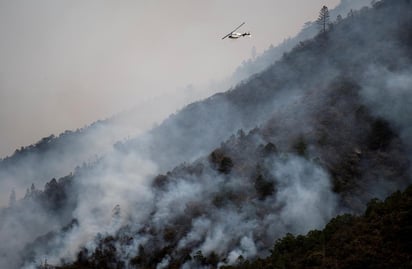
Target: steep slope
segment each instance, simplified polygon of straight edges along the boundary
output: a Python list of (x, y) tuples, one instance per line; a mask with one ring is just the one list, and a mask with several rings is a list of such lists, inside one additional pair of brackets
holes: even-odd
[[(260, 55), (254, 59), (250, 59), (242, 63), (242, 65), (237, 68), (233, 74), (231, 80), (235, 82), (239, 82), (257, 73), (261, 72), (267, 68), (282, 57), (284, 53), (289, 51), (303, 41), (313, 38), (319, 32), (319, 25), (315, 22), (309, 22), (311, 21), (305, 23), (301, 31), (294, 37), (285, 39), (281, 44), (275, 47), (271, 46)], [(336, 7), (330, 10), (330, 20), (335, 22), (338, 15), (345, 17), (350, 12), (356, 12), (363, 7), (367, 7), (370, 6), (371, 1), (367, 0), (342, 0)]]
[[(117, 267), (155, 268), (161, 264), (171, 268), (194, 268), (237, 263), (240, 256), (251, 259), (257, 255), (265, 255), (273, 241), (286, 233), (301, 233), (313, 228), (319, 228), (338, 212), (345, 211), (359, 212), (364, 209), (369, 198), (376, 196), (385, 197), (389, 192), (410, 182), (408, 157), (403, 150), (402, 144), (384, 120), (372, 117), (367, 111), (359, 112), (361, 106), (353, 95), (359, 90), (350, 85), (339, 85), (343, 88), (330, 87), (324, 90), (338, 99), (354, 101), (336, 106), (356, 123), (363, 126), (362, 130), (348, 135), (345, 124), (340, 118), (332, 117), (334, 111), (327, 110), (312, 131), (290, 138), (291, 144), (282, 150), (273, 143), (278, 134), (272, 120), (262, 128), (256, 128), (246, 135), (242, 130), (208, 155), (191, 164), (184, 164), (163, 175), (156, 176), (151, 186), (154, 197), (149, 212), (138, 212), (140, 221), (128, 225), (114, 234), (104, 238), (95, 238), (96, 251), (91, 253), (85, 248), (78, 257), (84, 257), (68, 268), (105, 268)], [(329, 130), (326, 136), (318, 136), (325, 128)], [(339, 135), (343, 135), (348, 138), (338, 143)], [(305, 102), (310, 103), (312, 96), (306, 96)], [(379, 179), (378, 175), (385, 175), (385, 179)], [(341, 149), (343, 154), (335, 153)], [(311, 149), (315, 145), (318, 151)], [(322, 137), (320, 141), (313, 138)], [(324, 123), (325, 118), (330, 121)]]
[[(409, 73), (410, 55), (409, 10), (393, 11), (401, 14), (395, 18), (382, 7), (372, 13), (365, 9), (334, 25), (334, 29), (325, 36), (318, 35), (315, 39), (303, 42), (274, 65), (239, 85), (233, 90), (215, 95), (203, 101), (188, 106), (169, 118), (145, 137), (130, 141), (123, 146), (127, 149), (132, 149), (149, 154), (164, 172), (185, 161), (192, 161), (201, 156), (206, 154), (239, 129), (249, 130), (266, 122), (272, 115), (285, 110), (292, 104), (300, 99), (305, 94), (317, 89), (319, 93), (334, 81), (341, 77), (350, 82), (352, 81), (362, 89), (359, 95), (366, 106), (370, 107), (373, 113), (378, 113), (379, 107), (373, 103), (375, 94), (367, 91), (372, 87), (380, 91), (376, 96), (388, 91), (393, 85), (382, 84), (379, 90), (373, 84), (380, 80), (388, 79), (397, 80), (397, 76), (405, 77)], [(391, 98), (405, 109), (407, 105), (400, 102), (402, 98), (397, 94), (401, 89), (392, 94)], [(410, 83), (405, 80), (404, 85), (394, 86), (400, 88)], [(387, 114), (382, 116), (395, 123)], [(400, 128), (406, 128), (405, 124), (401, 124)], [(311, 119), (301, 118), (303, 122)], [(302, 109), (302, 114), (306, 113), (306, 109)]]
[[(76, 218), (74, 224), (41, 237), (28, 247), (26, 265), (39, 264), (39, 257), (47, 256), (52, 264), (67, 264), (68, 268), (162, 268), (171, 267), (196, 268), (204, 257), (216, 263), (234, 264), (240, 255), (247, 259), (266, 254), (275, 239), (288, 232), (303, 233), (314, 228), (319, 228), (340, 211), (360, 212), (372, 196), (384, 197), (393, 190), (405, 187), (410, 181), (410, 117), (405, 116), (410, 109), (411, 91), (410, 68), (412, 60), (412, 15), (411, 2), (404, 0), (380, 1), (373, 9), (366, 9), (336, 24), (326, 33), (301, 44), (265, 71), (254, 76), (231, 91), (217, 95), (187, 107), (150, 132), (147, 136), (117, 145), (118, 151), (74, 175), (72, 194), (76, 196), (74, 208), (69, 206), (64, 215)], [(381, 107), (383, 99), (394, 100), (390, 106)], [(230, 137), (235, 129), (245, 129)], [(163, 175), (155, 177), (159, 170)], [(13, 207), (7, 213), (13, 215)]]
[(226, 269), (243, 268), (342, 268), (412, 268), (411, 259), (412, 245), (410, 239), (412, 235), (412, 187), (410, 186), (403, 192), (396, 192), (382, 202), (376, 199), (370, 201), (365, 213), (360, 216), (345, 214), (332, 219), (321, 231), (315, 230), (309, 232), (306, 236), (300, 235), (296, 236), (289, 234), (282, 238), (277, 240), (269, 257), (251, 262), (239, 259), (239, 265), (222, 267)]
[(76, 166), (80, 166), (84, 163), (94, 161), (97, 157), (105, 154), (112, 149), (112, 144), (122, 138), (122, 131), (114, 128), (116, 125), (119, 129), (123, 127), (110, 120), (98, 121), (90, 125), (75, 131), (66, 131), (58, 136), (51, 135), (43, 138), (33, 145), (17, 149), (13, 155), (0, 160), (0, 205), (5, 206), (7, 202), (8, 195), (12, 189), (16, 190), (20, 197), (24, 192), (25, 188), (33, 184), (37, 186), (42, 186), (52, 178), (64, 176), (75, 170)]
[(73, 186), (73, 176), (71, 175), (58, 180), (54, 179), (47, 183), (43, 191), (38, 190), (33, 187), (26, 195), (23, 199), (16, 201), (8, 208), (0, 208), (0, 237), (3, 243), (0, 246), (0, 268), (20, 268), (22, 264), (22, 257), (26, 255), (23, 251), (27, 244), (33, 242), (40, 236), (48, 233), (53, 230), (58, 230), (63, 226), (72, 221), (72, 215), (73, 211), (76, 207), (76, 195)]
[[(373, 195), (384, 197), (390, 192), (410, 182), (410, 150), (406, 127), (411, 118), (394, 120), (396, 111), (381, 111), (369, 101), (379, 97), (367, 93), (374, 81), (381, 81), (385, 72), (371, 72), (377, 68), (387, 70), (387, 79), (392, 80), (391, 75), (408, 73), (410, 69), (411, 2), (407, 1), (382, 1), (372, 10), (365, 10), (341, 22), (325, 35), (320, 35), (296, 48), (275, 65), (228, 93), (217, 95), (205, 102), (195, 104), (172, 118), (181, 124), (182, 128), (168, 129), (163, 125), (165, 136), (152, 133), (152, 158), (159, 163), (167, 163), (171, 157), (177, 162), (189, 156), (197, 156), (191, 150), (200, 148), (203, 142), (211, 138), (208, 127), (216, 131), (217, 142), (226, 130), (238, 125), (247, 129), (266, 121), (263, 127), (246, 137), (259, 142), (248, 151), (241, 134), (229, 144), (235, 145), (229, 150), (214, 151), (209, 158), (223, 177), (209, 172), (205, 161), (175, 170), (166, 176), (157, 178), (154, 183), (161, 190), (159, 195), (155, 190), (155, 202), (153, 212), (146, 216), (139, 234), (141, 241), (138, 245), (130, 245), (139, 256), (121, 256), (122, 250), (117, 248), (106, 260), (93, 255), (85, 262), (100, 262), (107, 264), (133, 265), (142, 267), (169, 266), (192, 266), (198, 249), (207, 256), (225, 258), (230, 264), (240, 255), (249, 257), (261, 252), (266, 244), (264, 239), (273, 238), (286, 231), (278, 227), (265, 226), (269, 219), (274, 223), (284, 223), (286, 228), (295, 231), (309, 227), (294, 228), (298, 218), (290, 222), (281, 212), (293, 212), (294, 202), (310, 196), (299, 193), (286, 201), (279, 200), (287, 185), (280, 184), (290, 178), (295, 188), (309, 192), (311, 185), (321, 186), (315, 196), (331, 207), (317, 213), (324, 212), (315, 220), (327, 219), (329, 212), (337, 212), (332, 201), (325, 197), (333, 197), (327, 181), (315, 181), (327, 177), (323, 168), (331, 173), (334, 191), (341, 194), (339, 201), (343, 206), (359, 212)], [(274, 171), (269, 172), (265, 161), (259, 159), (256, 148), (261, 142), (263, 146), (274, 144), (279, 150), (304, 155), (306, 160), (287, 155), (284, 160), (267, 160)], [(106, 247), (114, 244), (134, 231), (125, 230), (111, 238), (108, 244), (98, 240), (99, 251), (107, 251)], [(407, 109), (410, 92), (405, 90), (401, 100), (398, 95), (397, 108)], [(310, 184), (299, 185), (300, 177), (291, 171), (301, 171)], [(404, 85), (396, 85), (402, 90), (411, 88), (407, 79)], [(383, 83), (378, 89), (384, 92), (392, 89)], [(319, 164), (305, 163), (312, 158)], [(298, 214), (301, 218), (316, 213)], [(210, 118), (219, 120), (210, 126)], [(226, 233), (230, 234), (229, 239), (221, 235)], [(196, 117), (182, 117), (186, 113)], [(311, 223), (302, 218), (301, 223)], [(397, 13), (396, 18), (387, 15)], [(263, 135), (254, 138), (256, 132)], [(178, 145), (178, 151), (174, 151), (174, 145)]]
[[(74, 171), (75, 167), (94, 160), (110, 151), (113, 143), (120, 141), (134, 134), (135, 130), (131, 132), (122, 130), (127, 127), (115, 121), (123, 121), (127, 117), (130, 125), (137, 124), (146, 126), (150, 125), (142, 114), (142, 109), (137, 108), (122, 114), (117, 117), (97, 122), (75, 131), (67, 131), (57, 136), (44, 137), (36, 143), (16, 150), (13, 155), (0, 160), (0, 197), (0, 204), (7, 205), (7, 197), (11, 190), (15, 189), (20, 196), (24, 192), (24, 188), (33, 183), (38, 186), (42, 186), (53, 177), (61, 177)], [(312, 37), (317, 34), (317, 25), (312, 23), (302, 30), (296, 37), (289, 39), (278, 46), (270, 48), (257, 58), (249, 60), (236, 70), (229, 80), (221, 83), (220, 90), (225, 89), (226, 85), (233, 85), (265, 69), (300, 42)], [(339, 14), (345, 15), (352, 9), (356, 9), (369, 5), (369, 0), (344, 0), (337, 7), (330, 11), (332, 21)], [(232, 125), (227, 132), (223, 130), (213, 142), (225, 139), (238, 128), (245, 128), (243, 124), (230, 121)], [(208, 105), (204, 103), (206, 113), (210, 113), (211, 117), (210, 124), (218, 129), (222, 123), (214, 120), (220, 117), (220, 113), (212, 114), (214, 108), (208, 109)], [(175, 96), (168, 96), (168, 104), (162, 106), (167, 106), (169, 111), (173, 111), (172, 107), (179, 107), (184, 102)], [(155, 108), (146, 109), (146, 113), (151, 114), (150, 118), (159, 120), (161, 114)], [(201, 152), (195, 152), (195, 158), (205, 153), (202, 145), (198, 142)], [(173, 118), (170, 123), (166, 121), (166, 125), (174, 125)], [(168, 165), (169, 169), (179, 162)], [(165, 131), (169, 131), (172, 127), (168, 126)], [(226, 113), (223, 108), (221, 113)], [(210, 142), (205, 140), (204, 144)], [(191, 113), (190, 108), (187, 113)]]
[[(53, 177), (61, 177), (74, 171), (75, 167), (94, 160), (96, 158), (106, 154), (111, 150), (114, 143), (135, 135), (138, 129), (148, 129), (153, 123), (161, 120), (166, 116), (165, 111), (172, 111), (184, 104), (186, 99), (193, 100), (195, 90), (191, 89), (190, 97), (186, 94), (181, 96), (177, 93), (166, 97), (167, 103), (160, 100), (153, 100), (148, 104), (131, 109), (109, 119), (98, 121), (75, 131), (67, 131), (57, 136), (52, 135), (41, 139), (36, 143), (16, 150), (12, 155), (0, 160), (0, 205), (6, 205), (8, 196), (13, 188), (21, 198), (25, 190), (25, 187), (33, 183), (38, 186), (42, 186)], [(232, 77), (223, 82), (219, 82), (213, 87), (222, 90), (243, 80), (254, 74), (262, 71), (270, 65), (299, 42), (314, 36), (317, 31), (317, 25), (313, 24), (304, 29), (294, 38), (275, 47), (269, 49), (258, 58), (249, 60), (236, 70)], [(333, 19), (338, 14), (346, 14), (351, 8), (356, 9), (368, 4), (368, 0), (357, 1), (351, 0), (345, 0), (330, 12)], [(234, 125), (231, 132), (237, 129), (241, 125)], [(226, 132), (221, 138), (227, 138), (228, 134)], [(155, 108), (162, 105), (162, 109)], [(128, 124), (121, 124), (127, 120)]]

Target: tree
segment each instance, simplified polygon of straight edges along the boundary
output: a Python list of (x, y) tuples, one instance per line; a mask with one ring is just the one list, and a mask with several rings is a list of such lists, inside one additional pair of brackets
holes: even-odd
[(112, 213), (112, 218), (115, 219), (119, 219), (121, 214), (121, 209), (119, 204), (118, 204), (113, 208)]
[(34, 183), (32, 183), (31, 187), (30, 190), (31, 188), (31, 193), (34, 193), (36, 190)]
[(338, 23), (342, 22), (343, 18), (340, 14), (337, 16), (336, 22)]
[(321, 33), (326, 33), (326, 28), (329, 23), (330, 19), (329, 11), (328, 10), (327, 6), (323, 6), (321, 10), (320, 11), (319, 16), (316, 22), (320, 27), (321, 29)]
[(348, 14), (347, 17), (349, 18), (353, 18), (354, 16), (354, 11), (351, 9)]
[(113, 227), (117, 227), (120, 224), (121, 220), (121, 209), (119, 204), (118, 204), (113, 208), (112, 213), (112, 223)]
[(253, 46), (251, 52), (252, 59), (256, 59), (257, 51), (256, 52), (256, 48), (257, 47)]
[(13, 207), (15, 205), (16, 201), (16, 194), (14, 189), (12, 189), (9, 200), (9, 207)]
[(26, 190), (26, 195), (25, 193), (24, 199), (26, 199), (30, 197), (30, 191), (28, 187)]

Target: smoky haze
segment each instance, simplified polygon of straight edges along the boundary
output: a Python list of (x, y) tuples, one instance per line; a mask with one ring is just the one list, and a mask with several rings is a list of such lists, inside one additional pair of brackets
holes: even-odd
[[(93, 252), (98, 242), (93, 240), (97, 233), (111, 235), (123, 225), (127, 229), (118, 231), (132, 239), (115, 251), (118, 259), (129, 261), (138, 252), (141, 244), (146, 250), (161, 249), (170, 241), (176, 240), (177, 249), (188, 247), (194, 252), (198, 249), (207, 254), (214, 250), (231, 264), (241, 255), (247, 258), (254, 257), (285, 232), (301, 232), (320, 227), (339, 210), (336, 196), (332, 191), (332, 178), (327, 169), (332, 157), (339, 158), (346, 152), (365, 156), (360, 164), (367, 168), (359, 177), (369, 195), (376, 196), (377, 192), (371, 193), (371, 186), (384, 192), (394, 190), (379, 182), (368, 182), (368, 177), (377, 178), (374, 174), (383, 175), (382, 182), (393, 186), (402, 175), (394, 174), (406, 159), (397, 138), (387, 129), (387, 145), (364, 145), (363, 139), (371, 132), (370, 122), (374, 119), (367, 111), (378, 110), (383, 99), (389, 97), (399, 101), (397, 106), (388, 106), (381, 115), (401, 128), (401, 138), (406, 140), (409, 133), (410, 118), (398, 118), (399, 111), (408, 112), (410, 80), (409, 69), (402, 72), (386, 70), (387, 61), (378, 57), (376, 65), (364, 71), (371, 61), (361, 62), (382, 49), (396, 44), (395, 50), (384, 50), (389, 59), (402, 59), (401, 48), (391, 38), (381, 44), (373, 41), (388, 34), (392, 29), (365, 23), (370, 14), (367, 9), (352, 18), (347, 18), (331, 31), (328, 46), (321, 47), (323, 36), (307, 42), (285, 55), (284, 59), (262, 73), (241, 84), (235, 89), (189, 106), (150, 133), (153, 141), (145, 141), (146, 137), (124, 144), (128, 151), (119, 146), (116, 151), (104, 158), (94, 166), (82, 169), (74, 174), (76, 191), (70, 191), (78, 196), (70, 212), (78, 221), (73, 227), (55, 236), (49, 245), (30, 248), (35, 252), (25, 268), (34, 268), (46, 254), (51, 263), (58, 264), (62, 258), (75, 259), (78, 250), (83, 246)], [(17, 201), (17, 206), (3, 213), (17, 219), (22, 215), (31, 218), (23, 205), (38, 194), (34, 191), (29, 193), (27, 200)], [(189, 161), (202, 157), (190, 165), (176, 166), (171, 172), (152, 180), (164, 167), (176, 165), (163, 161), (171, 158), (172, 162)], [(46, 225), (37, 225), (27, 237), (23, 234), (17, 247), (23, 248), (36, 234), (42, 236)], [(9, 221), (0, 235), (4, 242), (12, 240), (11, 235), (27, 227), (18, 227)], [(222, 137), (227, 137), (241, 127), (247, 130), (258, 122), (266, 125), (260, 130), (252, 131), (248, 134), (240, 132), (228, 140), (216, 136), (218, 130)], [(216, 150), (209, 154), (220, 141), (221, 153), (233, 158), (233, 171), (224, 171), (230, 166)], [(168, 225), (188, 224), (181, 237), (171, 234)], [(253, 162), (258, 158), (248, 157), (264, 153), (266, 148), (274, 154), (258, 163)], [(165, 255), (157, 268), (166, 268), (172, 256)], [(307, 157), (282, 153), (294, 149)], [(55, 225), (65, 225), (67, 220), (60, 217)], [(181, 268), (197, 268), (190, 261)], [(318, 132), (325, 130), (322, 141), (318, 142)], [(361, 72), (349, 72), (357, 63)], [(58, 183), (49, 184), (50, 189), (58, 190)], [(14, 210), (21, 206), (23, 213), (14, 215)], [(364, 36), (366, 44), (353, 42)], [(214, 166), (221, 156), (223, 167)], [(394, 86), (400, 94), (388, 93)], [(382, 160), (373, 159), (382, 150)], [(407, 12), (398, 18), (411, 18)], [(379, 19), (394, 12), (392, 8)], [(385, 154), (390, 155), (391, 162), (386, 162)], [(20, 256), (12, 260), (18, 264)], [(386, 122), (381, 120), (378, 129)], [(363, 152), (356, 149), (361, 144)], [(335, 46), (343, 44), (338, 51)], [(276, 147), (280, 149), (280, 154), (276, 153)], [(260, 145), (266, 145), (261, 152)]]
[[(78, 85), (71, 85), (67, 91), (73, 98), (56, 98), (62, 91), (57, 87), (47, 92), (38, 87), (35, 91), (31, 88), (6, 94), (15, 99), (20, 95), (16, 104), (7, 103), (11, 98), (6, 99), (3, 110), (13, 110), (12, 112), (0, 114), (5, 119), (5, 128), (2, 128), (2, 143), (0, 147), (10, 147), (11, 152), (20, 147), (33, 143), (33, 145), (21, 150), (8, 159), (0, 169), (0, 205), (6, 205), (11, 191), (15, 190), (18, 198), (24, 197), (25, 189), (33, 183), (38, 187), (42, 186), (53, 177), (59, 178), (73, 171), (75, 167), (103, 155), (112, 148), (113, 143), (123, 139), (132, 138), (150, 128), (154, 123), (162, 121), (170, 114), (186, 104), (209, 96), (214, 92), (223, 91), (254, 74), (261, 71), (280, 58), (282, 54), (290, 49), (300, 41), (307, 39), (316, 34), (318, 25), (312, 24), (309, 28), (306, 23), (305, 29), (292, 39), (285, 39), (280, 46), (275, 47), (271, 46), (262, 53), (262, 48), (253, 45), (251, 51), (243, 50), (241, 46), (251, 46), (250, 39), (244, 39), (236, 41), (227, 40), (216, 42), (211, 45), (225, 45), (221, 51), (239, 54), (250, 60), (244, 61), (240, 58), (236, 58), (234, 63), (243, 62), (231, 76), (224, 79), (218, 76), (207, 82), (207, 77), (211, 76), (204, 73), (204, 80), (194, 81), (191, 74), (205, 68), (212, 63), (209, 59), (194, 64), (197, 68), (177, 74), (181, 70), (185, 69), (187, 65), (181, 65), (182, 61), (172, 64), (180, 68), (165, 69), (158, 57), (165, 59), (171, 55), (170, 53), (166, 55), (163, 51), (169, 51), (169, 46), (177, 51), (198, 41), (188, 40), (178, 48), (173, 44), (185, 39), (179, 37), (180, 41), (171, 38), (161, 46), (153, 45), (145, 51), (158, 50), (149, 61), (140, 51), (135, 51), (143, 61), (135, 61), (134, 66), (144, 70), (152, 62), (158, 62), (162, 74), (158, 73), (157, 76), (163, 78), (171, 77), (169, 73), (176, 73), (174, 77), (181, 77), (190, 83), (177, 86), (178, 82), (174, 83), (149, 77), (131, 76), (135, 81), (149, 81), (154, 84), (169, 84), (162, 88), (152, 89), (130, 85), (131, 90), (128, 95), (120, 96), (126, 92), (118, 88), (122, 82), (112, 87), (107, 83), (94, 88), (88, 88), (82, 87), (82, 81), (91, 81), (91, 77), (83, 76), (79, 80)], [(70, 14), (77, 10), (66, 9), (53, 2), (53, 12), (59, 8), (68, 14), (66, 19), (70, 25), (55, 30), (54, 36), (49, 33), (44, 33), (43, 36), (50, 35), (56, 40), (50, 45), (38, 48), (38, 52), (59, 43), (61, 54), (58, 58), (48, 61), (61, 66), (79, 69), (65, 74), (59, 71), (61, 75), (79, 74), (84, 71), (86, 67), (78, 63), (87, 63), (87, 59), (97, 62), (89, 63), (92, 67), (103, 65), (103, 49), (106, 55), (115, 54), (123, 56), (122, 52), (116, 51), (113, 44), (121, 45), (128, 44), (127, 42), (103, 42), (103, 38), (109, 35), (102, 32), (101, 26), (118, 31), (111, 36), (126, 38), (126, 30), (117, 28), (124, 26), (132, 32), (131, 26), (127, 25), (131, 21), (126, 21), (114, 12), (93, 11), (95, 19), (86, 19), (78, 13)], [(347, 0), (340, 3), (335, 9), (331, 9), (331, 18), (335, 18), (337, 14), (347, 14), (350, 9), (355, 9), (368, 4), (370, 0), (354, 1)], [(88, 123), (97, 119), (84, 120), (86, 116), (95, 115), (97, 110), (101, 111), (100, 119), (118, 111), (124, 111), (109, 119), (97, 124), (93, 124), (71, 133), (64, 130), (77, 128), (82, 125), (75, 124), (75, 120), (85, 121), (81, 124)], [(258, 34), (252, 40), (263, 40), (267, 43), (273, 38), (273, 43), (278, 43), (277, 34), (270, 28), (263, 25), (256, 29), (246, 29)], [(175, 33), (176, 38), (185, 31), (184, 35), (188, 37), (190, 33), (196, 36), (198, 31), (193, 29), (196, 25), (188, 27), (168, 13), (164, 17), (181, 24), (180, 28), (182, 30)], [(198, 23), (205, 41), (198, 43), (198, 47), (211, 42), (206, 38), (214, 38), (215, 32), (213, 27), (213, 37), (205, 35), (208, 31), (203, 24), (194, 19), (194, 23)], [(94, 35), (86, 38), (77, 38), (76, 42), (71, 39), (78, 33), (89, 31), (93, 30)], [(61, 21), (56, 17), (46, 17), (42, 18), (44, 29), (50, 29), (49, 22), (53, 20)], [(123, 72), (124, 67), (134, 67), (126, 64), (104, 77), (107, 79)], [(117, 95), (103, 107), (94, 104), (101, 103), (107, 94)], [(159, 29), (163, 27), (170, 28), (160, 25), (161, 19), (156, 16), (152, 17), (142, 14), (149, 20), (153, 20)], [(76, 59), (74, 54), (70, 59), (65, 59), (67, 52), (81, 52), (82, 59)], [(139, 26), (139, 39), (152, 34), (146, 33), (143, 26)], [(132, 47), (136, 50), (144, 47), (145, 38), (142, 42), (135, 42)], [(27, 142), (14, 145), (10, 140), (17, 141), (23, 136), (27, 138)], [(223, 77), (235, 70), (230, 67), (220, 72)], [(45, 59), (57, 53), (43, 51), (42, 55)], [(230, 63), (226, 53), (221, 60), (224, 64)], [(78, 24), (83, 20), (83, 25), (91, 25), (87, 30), (81, 28)], [(92, 42), (99, 41), (94, 50), (87, 44)], [(109, 18), (101, 21), (106, 13), (116, 14)], [(37, 42), (28, 42), (25, 46), (31, 49)], [(314, 20), (317, 16), (318, 11), (314, 10), (310, 19)], [(151, 12), (154, 10), (154, 6), (141, 6)], [(60, 101), (75, 103), (68, 106), (59, 104)], [(239, 5), (239, 14), (246, 10), (245, 6)], [(63, 32), (67, 33), (68, 44), (64, 43)], [(153, 42), (160, 42), (161, 37), (153, 36)], [(203, 56), (196, 51), (191, 58)], [(207, 10), (217, 9), (216, 5), (212, 4)], [(51, 74), (58, 74), (56, 70), (46, 70)], [(182, 59), (190, 54), (186, 53), (178, 56)], [(38, 63), (41, 67), (46, 67), (51, 64)], [(56, 139), (50, 138), (52, 132), (56, 133)], [(40, 60), (40, 56), (32, 55), (30, 57)], [(37, 20), (32, 22), (33, 25), (41, 25)], [(223, 133), (220, 139), (226, 138), (227, 133)], [(54, 131), (47, 128), (54, 124)], [(43, 113), (41, 117), (36, 113), (39, 111)], [(204, 48), (203, 51), (208, 52), (210, 48)], [(211, 20), (210, 25), (218, 24)], [(39, 143), (44, 146), (41, 152)], [(117, 23), (106, 22), (111, 19)], [(55, 76), (54, 81), (62, 78)], [(69, 66), (65, 63), (77, 63)], [(24, 68), (23, 61), (19, 68)], [(210, 18), (217, 17), (211, 13)], [(42, 43), (46, 44), (51, 40), (47, 40)], [(123, 96), (125, 101), (119, 102)], [(14, 113), (12, 119), (8, 116)], [(300, 19), (307, 19), (302, 15)], [(32, 134), (37, 130), (39, 134)], [(42, 109), (35, 110), (36, 106)], [(224, 69), (212, 67), (217, 70)], [(251, 23), (261, 22), (256, 20)], [(220, 142), (216, 137), (215, 142)], [(176, 13), (176, 9), (170, 9)], [(119, 61), (122, 65), (125, 61)], [(27, 118), (29, 114), (33, 118)], [(70, 124), (66, 121), (70, 118)], [(133, 52), (128, 54), (134, 56)], [(89, 55), (84, 54), (89, 51)], [(216, 66), (221, 67), (220, 63)], [(179, 69), (178, 71), (169, 71)], [(12, 19), (17, 22), (16, 18)]]
[[(185, 102), (179, 102), (173, 107), (162, 108), (161, 96), (190, 94), (192, 100), (202, 94), (195, 91), (201, 85), (209, 91), (223, 90), (210, 88), (210, 81), (225, 78), (244, 60), (250, 58), (253, 46), (259, 54), (272, 43), (276, 44), (286, 37), (295, 35), (306, 21), (315, 19), (320, 6), (325, 4), (332, 8), (337, 4), (338, 0), (322, 1), (318, 0), (304, 1), (273, 1), (263, 0), (252, 3), (248, 1), (210, 1), (206, 2), (182, 0), (177, 2), (151, 1), (147, 3), (132, 1), (59, 1), (43, 0), (35, 1), (0, 1), (0, 33), (2, 37), (0, 44), (0, 120), (1, 139), (0, 156), (4, 157), (11, 154), (16, 148), (33, 143), (42, 137), (77, 128), (154, 99), (154, 104), (165, 111), (162, 115), (173, 112)], [(236, 42), (232, 40), (221, 41), (221, 37), (243, 21), (247, 23), (241, 30), (252, 32), (252, 38), (244, 38)]]

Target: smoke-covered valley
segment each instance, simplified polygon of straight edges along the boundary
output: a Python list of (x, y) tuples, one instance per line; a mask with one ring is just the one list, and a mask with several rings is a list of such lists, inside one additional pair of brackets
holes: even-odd
[(267, 68), (227, 91), (188, 105), (149, 131), (131, 139), (117, 142), (108, 154), (100, 155), (77, 167), (63, 178), (55, 170), (39, 177), (57, 177), (46, 185), (44, 190), (29, 189), (24, 199), (11, 199), (10, 206), (0, 210), (0, 240), (9, 243), (0, 245), (0, 268), (36, 268), (46, 261), (57, 268), (211, 268), (236, 263), (240, 257), (248, 259), (266, 255), (276, 239), (287, 233), (305, 233), (311, 229), (321, 228), (332, 217), (343, 212), (360, 213), (372, 197), (384, 198), (390, 193), (411, 183), (411, 122), (412, 2), (405, 0), (375, 2), (373, 7), (354, 11), (330, 25), (328, 31), (300, 43)]

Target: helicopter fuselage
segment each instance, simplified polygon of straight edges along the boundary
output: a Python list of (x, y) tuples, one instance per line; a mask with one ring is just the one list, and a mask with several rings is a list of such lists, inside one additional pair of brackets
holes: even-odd
[(237, 39), (241, 37), (248, 36), (252, 35), (249, 33), (240, 33), (235, 31), (237, 30), (245, 24), (245, 22), (244, 22), (241, 24), (231, 32), (222, 38), (222, 40), (228, 37), (228, 38), (233, 39)]
[(227, 37), (231, 39), (236, 39), (241, 37), (248, 36), (251, 34), (249, 33), (244, 33), (234, 32), (232, 33)]

